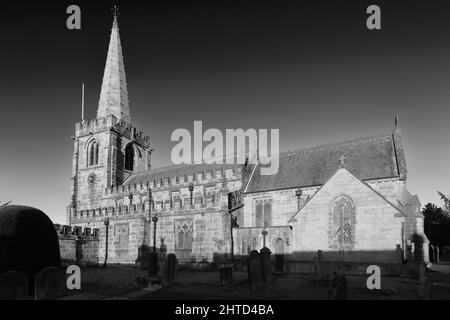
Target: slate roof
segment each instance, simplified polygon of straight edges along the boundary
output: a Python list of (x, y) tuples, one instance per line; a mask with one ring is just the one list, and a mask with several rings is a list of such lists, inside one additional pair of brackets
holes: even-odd
[(398, 177), (406, 180), (406, 164), (400, 135), (392, 134), (375, 137), (363, 138), (319, 146), (281, 153), (278, 173), (274, 175), (261, 175), (259, 168), (256, 169), (247, 188), (246, 193), (302, 187), (317, 186), (323, 185), (340, 166), (339, 158), (344, 155), (346, 159), (345, 167), (362, 180), (369, 180)]

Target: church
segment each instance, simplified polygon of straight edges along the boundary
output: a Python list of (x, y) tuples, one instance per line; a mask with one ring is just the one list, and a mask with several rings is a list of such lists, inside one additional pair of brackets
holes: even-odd
[[(392, 132), (372, 137), (359, 138), (280, 153), (278, 174), (262, 176), (259, 163), (176, 165), (154, 169), (151, 164), (152, 149), (151, 138), (133, 126), (128, 98), (126, 77), (117, 18), (115, 14), (112, 28), (96, 118), (75, 124), (75, 128), (71, 183), (71, 201), (66, 210), (67, 225), (98, 229), (99, 240), (98, 259), (101, 263), (107, 254), (108, 263), (134, 264), (138, 261), (141, 248), (155, 248), (159, 251), (175, 253), (180, 262), (212, 262), (218, 257), (244, 257), (252, 250), (268, 247), (273, 255), (275, 268), (279, 271), (301, 271), (303, 263), (310, 264), (318, 250), (322, 250), (326, 260), (366, 264), (400, 264), (405, 257), (413, 234), (425, 235), (419, 199), (407, 190), (407, 168), (401, 134), (397, 117)], [(241, 202), (235, 211), (229, 211), (229, 194), (239, 194)], [(428, 246), (425, 242), (424, 249), (426, 257)]]

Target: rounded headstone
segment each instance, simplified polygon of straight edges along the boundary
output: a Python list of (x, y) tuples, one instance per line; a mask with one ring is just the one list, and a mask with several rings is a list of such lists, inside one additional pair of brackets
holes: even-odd
[(48, 216), (41, 211), (35, 208), (25, 206), (9, 205), (0, 207), (0, 262), (0, 272), (12, 270), (19, 271), (26, 275), (29, 281), (29, 287), (30, 291), (34, 290), (34, 276), (46, 267), (51, 266), (60, 267), (60, 251), (58, 237), (54, 225)]

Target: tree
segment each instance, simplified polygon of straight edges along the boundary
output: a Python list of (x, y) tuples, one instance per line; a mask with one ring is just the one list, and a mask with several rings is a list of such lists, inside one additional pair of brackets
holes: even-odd
[(428, 203), (422, 210), (424, 217), (424, 230), (431, 244), (436, 245), (440, 247), (450, 244), (450, 214), (441, 208), (432, 203)]
[(450, 199), (442, 193), (438, 191), (437, 192), (438, 194), (444, 202), (445, 206), (447, 212), (450, 212)]

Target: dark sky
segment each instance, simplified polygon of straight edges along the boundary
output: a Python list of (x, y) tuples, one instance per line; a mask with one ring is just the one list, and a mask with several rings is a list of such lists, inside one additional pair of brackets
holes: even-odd
[[(418, 195), (423, 204), (430, 201), (440, 204), (435, 190), (450, 194), (450, 1), (254, 1), (215, 1), (139, 1), (116, 2), (120, 9), (119, 23), (127, 76), (131, 113), (135, 125), (151, 136), (154, 150), (153, 166), (170, 165), (171, 134), (174, 129), (186, 128), (192, 131), (194, 120), (203, 120), (203, 128), (280, 128), (280, 150), (286, 150), (392, 131), (395, 114), (399, 114), (409, 173), (408, 188)], [(80, 120), (81, 82), (86, 84), (86, 118), (95, 118), (112, 21), (111, 1), (1, 2), (0, 7), (0, 108), (0, 200), (35, 206), (43, 210), (56, 222), (65, 222), (65, 207), (68, 203), (74, 123)], [(382, 31), (369, 31), (366, 27), (366, 7), (371, 4), (380, 5), (382, 12)], [(74, 32), (66, 28), (66, 8), (71, 4), (80, 5), (82, 12), (82, 29)]]

